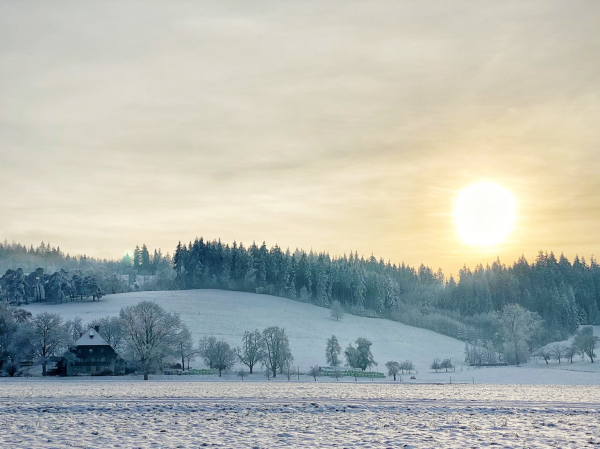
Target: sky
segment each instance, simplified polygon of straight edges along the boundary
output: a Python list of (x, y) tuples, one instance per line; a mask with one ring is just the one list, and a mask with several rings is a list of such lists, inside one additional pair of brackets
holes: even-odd
[[(199, 237), (303, 249), (339, 255), (353, 251), (397, 263), (423, 264), (457, 274), (459, 267), (490, 263), (498, 257), (509, 265), (521, 255), (532, 261), (539, 250), (589, 257), (600, 252), (600, 1), (416, 1), (138, 2), (126, 1), (46, 2), (1, 0), (0, 6), (0, 238), (27, 244), (51, 243), (70, 253), (118, 259), (137, 244), (172, 252), (177, 244)], [(467, 186), (483, 181), (501, 185), (513, 193), (517, 208), (515, 227), (502, 243), (490, 246), (469, 245), (458, 235), (452, 214), (457, 194)]]

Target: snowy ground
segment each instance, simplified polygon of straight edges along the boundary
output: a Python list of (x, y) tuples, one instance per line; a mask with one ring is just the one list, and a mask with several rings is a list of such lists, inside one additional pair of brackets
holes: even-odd
[(41, 447), (105, 447), (145, 447), (186, 448), (208, 446), (229, 448), (246, 447), (266, 448), (285, 447), (409, 447), (422, 448), (505, 447), (545, 447), (578, 448), (600, 445), (600, 388), (564, 386), (439, 385), (371, 384), (367, 383), (167, 382), (149, 382), (90, 379), (49, 380), (39, 381), (20, 379), (0, 382), (0, 447), (22, 448)]
[[(410, 359), (419, 370), (427, 370), (434, 358), (449, 358), (461, 364), (464, 359), (464, 343), (428, 330), (417, 328), (388, 320), (368, 318), (346, 315), (338, 322), (331, 319), (329, 309), (273, 296), (216, 290), (191, 290), (187, 291), (139, 292), (104, 296), (99, 303), (89, 301), (58, 304), (33, 304), (25, 307), (34, 314), (44, 311), (58, 313), (66, 320), (79, 317), (86, 323), (98, 318), (117, 315), (122, 307), (132, 305), (144, 300), (154, 301), (168, 311), (180, 313), (182, 320), (188, 325), (196, 343), (203, 335), (214, 335), (225, 340), (234, 346), (239, 346), (244, 332), (274, 326), (285, 327), (296, 365), (305, 370), (314, 365), (326, 365), (325, 356), (326, 341), (329, 336), (336, 335), (343, 349), (358, 337), (365, 337), (373, 342), (372, 350), (380, 372), (385, 370), (385, 362), (392, 360), (401, 361)], [(200, 367), (201, 363), (196, 361), (195, 366)]]
[[(551, 361), (548, 366), (544, 361), (535, 360), (521, 367), (473, 368), (464, 365), (464, 342), (430, 331), (387, 320), (346, 315), (339, 323), (330, 318), (328, 309), (273, 296), (215, 290), (189, 290), (191, 291), (137, 292), (105, 296), (99, 303), (89, 301), (58, 304), (33, 304), (25, 307), (34, 314), (44, 311), (59, 313), (65, 320), (81, 317), (84, 323), (105, 316), (117, 315), (122, 307), (132, 305), (144, 300), (154, 301), (169, 311), (178, 312), (189, 327), (196, 341), (204, 335), (214, 335), (227, 341), (234, 346), (240, 345), (244, 331), (271, 326), (281, 326), (286, 328), (295, 360), (293, 365), (305, 373), (313, 365), (325, 365), (325, 340), (334, 333), (343, 347), (361, 335), (373, 342), (372, 350), (379, 366), (374, 369), (385, 373), (385, 362), (392, 360), (412, 360), (417, 369), (415, 382), (438, 383), (540, 384), (551, 385), (600, 385), (600, 363), (591, 364), (588, 360), (581, 361), (577, 356), (574, 364)], [(430, 371), (429, 367), (434, 358), (451, 358), (456, 365), (456, 371), (451, 373)], [(41, 367), (31, 369), (32, 375), (41, 371)], [(224, 379), (237, 380), (236, 375), (229, 375)], [(191, 364), (196, 367), (202, 367), (200, 360)], [(595, 326), (595, 333), (600, 336), (600, 326)], [(204, 376), (201, 380), (220, 380)], [(408, 376), (403, 376), (403, 381), (409, 381)], [(259, 380), (260, 376), (253, 376), (253, 380)]]

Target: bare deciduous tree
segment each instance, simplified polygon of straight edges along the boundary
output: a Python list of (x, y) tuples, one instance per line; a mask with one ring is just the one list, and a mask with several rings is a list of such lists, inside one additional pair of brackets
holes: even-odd
[(47, 371), (47, 365), (49, 358), (55, 355), (62, 349), (66, 348), (69, 342), (69, 338), (63, 326), (61, 317), (57, 314), (43, 312), (33, 317), (30, 330), (31, 334), (31, 341), (33, 353), (38, 362), (42, 364), (42, 375), (46, 377)]
[(307, 374), (314, 378), (315, 382), (317, 380), (316, 377), (320, 374), (321, 370), (319, 366), (317, 365), (318, 366), (311, 367), (308, 372)]
[(576, 346), (572, 345), (566, 347), (564, 355), (566, 359), (567, 359), (571, 362), (569, 363), (573, 363), (573, 357), (577, 354), (578, 350)]
[(454, 367), (454, 366), (451, 361), (451, 359), (445, 359), (441, 362), (440, 366), (443, 370), (444, 368), (447, 373), (448, 371), (448, 369), (453, 369)]
[(139, 364), (143, 372), (144, 380), (148, 380), (149, 374), (161, 366), (165, 359), (175, 355), (177, 336), (181, 330), (181, 321), (179, 315), (167, 312), (157, 304), (149, 301), (144, 301), (135, 305), (124, 308), (120, 311), (119, 318), (128, 357)]
[(263, 363), (272, 374), (272, 377), (276, 377), (277, 372), (281, 373), (285, 372), (287, 367), (292, 363), (293, 357), (289, 345), (289, 341), (284, 329), (277, 327), (269, 327), (264, 330), (262, 334), (264, 343), (264, 354)]
[(194, 347), (192, 337), (190, 332), (188, 328), (182, 322), (181, 330), (176, 337), (176, 346), (178, 357), (181, 357), (182, 371), (185, 371), (186, 360), (189, 368), (190, 361), (194, 359), (197, 351)]
[(505, 348), (505, 352), (506, 360), (510, 363), (519, 364), (527, 361), (529, 354), (529, 344), (534, 332), (538, 327), (540, 323), (538, 315), (528, 310), (517, 304), (509, 304), (504, 306), (502, 310), (499, 314), (499, 318), (504, 332)]
[(551, 351), (558, 361), (559, 365), (561, 363), (561, 359), (566, 356), (567, 346), (563, 344), (559, 343), (557, 343), (550, 348)]
[(551, 359), (552, 355), (552, 353), (550, 349), (546, 348), (540, 348), (540, 349), (536, 351), (534, 355), (542, 358), (545, 360), (546, 364), (549, 364), (549, 360)]
[(393, 361), (388, 361), (385, 365), (388, 370), (388, 374), (389, 376), (393, 376), (393, 380), (396, 381), (396, 377), (398, 373), (399, 373), (401, 369), (401, 365), (397, 362)]
[(98, 327), (100, 335), (118, 352), (122, 351), (124, 348), (123, 346), (125, 342), (123, 339), (123, 334), (119, 317), (105, 317), (94, 320), (84, 327), (88, 329), (91, 327)]
[(264, 356), (264, 344), (262, 336), (259, 330), (257, 329), (251, 332), (245, 331), (243, 338), (243, 343), (242, 348), (237, 348), (236, 352), (240, 361), (247, 366), (251, 375), (253, 372), (254, 366), (261, 362)]
[(205, 337), (201, 342), (200, 347), (201, 355), (208, 366), (219, 371), (219, 377), (222, 377), (222, 372), (231, 368), (234, 366), (237, 359), (237, 355), (235, 350), (231, 348), (229, 344), (223, 340), (217, 341), (215, 337), (211, 336), (212, 337)]
[(400, 367), (401, 369), (403, 375), (405, 370), (406, 371), (409, 373), (413, 370), (415, 369), (414, 365), (412, 361), (406, 360), (400, 364)]
[(587, 355), (590, 359), (591, 363), (594, 363), (595, 353), (595, 348), (599, 339), (598, 337), (594, 335), (593, 328), (590, 326), (586, 326), (577, 331), (575, 335), (574, 344), (583, 354)]

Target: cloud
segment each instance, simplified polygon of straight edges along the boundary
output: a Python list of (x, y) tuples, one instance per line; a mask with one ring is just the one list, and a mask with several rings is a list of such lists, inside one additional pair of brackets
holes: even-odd
[[(177, 241), (204, 235), (209, 238), (255, 240), (340, 253), (351, 250), (415, 264), (423, 262), (455, 271), (458, 266), (494, 259), (498, 253), (510, 261), (524, 252), (533, 255), (540, 248), (592, 254), (600, 243), (592, 224), (599, 220), (597, 126), (599, 116), (598, 5), (587, 2), (511, 2), (474, 4), (470, 2), (320, 2), (118, 3), (6, 2), (0, 5), (0, 189), (0, 227), (8, 237), (28, 243), (51, 239), (72, 251), (115, 257), (140, 241), (172, 250)], [(521, 213), (516, 231), (504, 247), (485, 250), (465, 247), (456, 236), (451, 219), (453, 200), (459, 189), (482, 178), (501, 183), (515, 192)]]

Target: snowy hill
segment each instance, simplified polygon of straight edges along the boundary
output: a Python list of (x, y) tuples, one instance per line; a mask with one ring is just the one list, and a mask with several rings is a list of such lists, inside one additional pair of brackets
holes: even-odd
[[(84, 323), (103, 316), (117, 315), (122, 307), (132, 305), (144, 300), (154, 301), (167, 310), (180, 313), (182, 320), (188, 325), (196, 343), (203, 335), (214, 335), (227, 341), (234, 346), (240, 345), (244, 331), (271, 326), (285, 326), (295, 360), (294, 364), (304, 372), (311, 366), (325, 364), (325, 349), (326, 339), (333, 334), (337, 336), (343, 349), (358, 337), (365, 337), (373, 342), (372, 351), (379, 366), (375, 369), (385, 373), (385, 363), (391, 360), (402, 361), (407, 359), (412, 360), (418, 371), (416, 382), (447, 382), (567, 385), (600, 385), (599, 371), (600, 363), (577, 360), (572, 364), (552, 362), (548, 365), (542, 360), (533, 360), (524, 366), (512, 367), (472, 368), (464, 365), (464, 342), (430, 331), (387, 320), (346, 315), (339, 323), (330, 318), (328, 309), (273, 296), (216, 290), (191, 290), (186, 291), (142, 292), (108, 295), (99, 302), (88, 301), (58, 304), (33, 304), (25, 307), (34, 314), (44, 311), (59, 313), (65, 320), (81, 317)], [(434, 373), (429, 367), (434, 358), (451, 358), (456, 365), (456, 371), (451, 373)], [(234, 373), (225, 377), (231, 380), (238, 380)], [(199, 368), (202, 364), (198, 360), (191, 365)], [(595, 333), (600, 335), (600, 328), (596, 327)], [(263, 376), (258, 374), (257, 381)]]
[(239, 346), (244, 331), (271, 326), (280, 326), (286, 329), (295, 360), (294, 364), (304, 368), (318, 364), (325, 365), (325, 351), (326, 339), (332, 335), (336, 335), (343, 349), (358, 337), (365, 337), (373, 342), (372, 350), (380, 372), (385, 370), (384, 364), (391, 360), (412, 360), (418, 370), (426, 370), (435, 358), (449, 358), (461, 364), (464, 359), (464, 343), (428, 330), (413, 327), (383, 319), (368, 318), (346, 315), (339, 323), (330, 318), (328, 309), (273, 296), (216, 290), (191, 290), (185, 291), (139, 292), (104, 296), (100, 302), (89, 301), (47, 305), (43, 304), (33, 304), (26, 307), (32, 314), (47, 311), (60, 314), (65, 320), (81, 317), (84, 323), (100, 317), (117, 315), (122, 307), (132, 305), (144, 300), (154, 301), (168, 311), (178, 312), (192, 333), (195, 341), (206, 335), (214, 335), (218, 338), (223, 338), (233, 346)]

